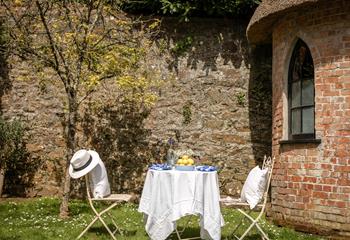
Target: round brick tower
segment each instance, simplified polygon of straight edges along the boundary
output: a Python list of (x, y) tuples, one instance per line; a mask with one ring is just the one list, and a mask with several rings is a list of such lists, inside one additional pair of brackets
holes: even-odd
[(342, 0), (327, 1), (323, 0), (312, 0), (307, 1), (297, 0), (286, 1), (282, 0), (268, 0), (262, 2), (252, 17), (247, 30), (247, 35), (251, 44), (272, 43), (273, 54), (272, 73), (272, 153), (276, 157), (276, 161), (272, 185), (270, 216), (278, 223), (284, 225), (291, 225), (300, 230), (315, 232), (346, 238), (350, 238), (350, 1)]

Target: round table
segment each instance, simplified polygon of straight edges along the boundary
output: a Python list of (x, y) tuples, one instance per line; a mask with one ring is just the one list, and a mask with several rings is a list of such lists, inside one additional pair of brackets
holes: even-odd
[(156, 240), (162, 240), (167, 238), (176, 228), (176, 221), (182, 217), (188, 215), (200, 215), (201, 239), (221, 240), (221, 227), (225, 224), (220, 209), (219, 201), (220, 197), (219, 191), (218, 176), (216, 171), (211, 172), (191, 171), (165, 170), (148, 170), (143, 189), (139, 206), (138, 211), (145, 214), (145, 229), (151, 239)]

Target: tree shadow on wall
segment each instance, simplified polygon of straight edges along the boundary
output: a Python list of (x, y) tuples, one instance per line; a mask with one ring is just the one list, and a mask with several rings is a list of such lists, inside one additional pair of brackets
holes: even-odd
[(251, 134), (251, 139), (253, 146), (253, 153), (258, 164), (260, 164), (264, 155), (271, 156), (272, 128), (272, 52), (272, 45), (260, 45), (262, 46), (257, 46), (251, 49), (251, 63), (248, 98), (249, 96), (249, 122)]
[(161, 33), (157, 45), (160, 50), (169, 48), (171, 57), (167, 61), (170, 70), (174, 70), (177, 74), (179, 70), (180, 57), (187, 56), (187, 67), (198, 70), (200, 63), (202, 68), (208, 75), (208, 71), (217, 71), (217, 61), (220, 56), (223, 60), (223, 64), (227, 64), (231, 61), (235, 68), (240, 68), (242, 62), (248, 65), (248, 44), (245, 35), (245, 31), (248, 21), (235, 19), (221, 19), (191, 18), (191, 22), (179, 22), (178, 18), (169, 18), (162, 19)]
[[(180, 59), (184, 56), (187, 61), (187, 67), (197, 70), (203, 70), (207, 76), (210, 71), (217, 71), (219, 65), (232, 64), (236, 72), (244, 63), (246, 68), (250, 69), (248, 92), (249, 128), (250, 126), (253, 154), (258, 164), (264, 155), (271, 155), (271, 149), (272, 109), (271, 111), (272, 97), (271, 69), (272, 67), (272, 45), (264, 45), (250, 48), (246, 36), (246, 29), (249, 19), (210, 19), (194, 18), (188, 23), (184, 22), (180, 22), (175, 18), (166, 18), (162, 21), (161, 36), (157, 43), (159, 50), (169, 48), (171, 57), (168, 60), (168, 66), (170, 70), (174, 70), (181, 79)], [(228, 74), (224, 76), (230, 80), (239, 82), (236, 78), (243, 77), (238, 74), (232, 76)], [(243, 164), (248, 165), (248, 160), (243, 160)], [(221, 58), (221, 63), (216, 62)]]
[(119, 192), (130, 192), (141, 193), (142, 183), (144, 179), (145, 167), (149, 164), (149, 160), (152, 159), (152, 151), (146, 139), (151, 134), (150, 131), (144, 128), (143, 121), (149, 114), (149, 109), (140, 107), (138, 103), (127, 101), (109, 104), (99, 108), (94, 108), (92, 103), (89, 103), (82, 120), (84, 134), (92, 148), (98, 152), (107, 169), (111, 185), (111, 190)]
[(12, 83), (10, 78), (9, 77), (9, 72), (7, 60), (8, 56), (8, 53), (6, 47), (6, 34), (4, 24), (5, 19), (0, 19), (0, 115), (2, 115), (2, 96), (12, 89)]

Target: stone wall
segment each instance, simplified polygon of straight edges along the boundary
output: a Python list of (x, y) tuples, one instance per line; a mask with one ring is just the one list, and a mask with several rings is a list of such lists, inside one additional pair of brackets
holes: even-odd
[[(230, 19), (193, 19), (188, 23), (180, 22), (176, 19), (163, 19), (162, 24), (162, 32), (157, 41), (155, 54), (147, 60), (150, 66), (159, 69), (164, 81), (159, 91), (159, 99), (150, 113), (129, 105), (106, 105), (96, 110), (97, 103), (118, 102), (118, 91), (113, 83), (105, 83), (87, 100), (80, 113), (79, 138), (79, 147), (90, 147), (96, 149), (107, 164), (112, 184), (116, 190), (128, 192), (133, 191), (140, 193), (147, 166), (150, 162), (163, 160), (167, 147), (167, 140), (171, 137), (176, 140), (176, 147), (180, 149), (190, 148), (201, 155), (201, 162), (220, 166), (220, 179), (222, 194), (237, 195), (249, 170), (262, 159), (264, 154), (270, 154), (271, 134), (271, 83), (269, 78), (270, 60), (271, 49), (269, 46), (256, 49), (249, 49), (245, 35), (246, 22)], [(27, 71), (27, 63), (12, 65), (10, 76), (13, 83), (12, 90), (3, 97), (3, 110), (5, 118), (21, 117), (27, 124), (28, 134), (27, 145), (32, 157), (41, 163), (35, 178), (35, 187), (27, 191), (30, 196), (51, 195), (60, 194), (63, 175), (65, 144), (63, 136), (62, 120), (64, 116), (65, 102), (64, 94), (59, 84), (43, 84), (38, 78)]]
[[(179, 24), (173, 21), (166, 24), (167, 39), (176, 42), (189, 36), (193, 37), (193, 44), (183, 57), (172, 59), (171, 66), (175, 73), (175, 80), (164, 88), (156, 108), (151, 114), (146, 123), (147, 128), (152, 129), (152, 141), (160, 140), (164, 142), (170, 137), (177, 139), (176, 134), (178, 134), (179, 148), (189, 148), (200, 153), (203, 161), (219, 166), (222, 170), (219, 175), (222, 186), (222, 194), (236, 195), (240, 190), (249, 170), (266, 154), (270, 154), (270, 133), (271, 129), (270, 108), (270, 84), (268, 72), (264, 72), (264, 62), (270, 70), (269, 59), (271, 47), (263, 47), (249, 51), (245, 34), (246, 24), (232, 20), (194, 19), (190, 24)], [(189, 123), (185, 123), (184, 110), (188, 106), (191, 114)], [(250, 73), (253, 67), (254, 72)]]
[[(322, 1), (317, 7), (300, 9), (300, 11), (291, 13), (282, 18), (275, 26), (273, 33), (273, 128), (273, 155), (277, 157), (276, 168), (272, 184), (272, 217), (281, 224), (288, 224), (302, 230), (328, 234), (334, 236), (350, 236), (350, 182), (349, 177), (350, 171), (349, 164), (350, 134), (349, 130), (350, 122), (350, 96), (350, 4), (346, 1)], [(321, 139), (321, 143), (298, 143), (280, 144), (279, 140), (286, 140), (288, 135), (286, 100), (287, 96), (286, 92), (287, 74), (290, 56), (297, 38), (301, 39), (309, 46), (313, 58), (315, 70), (315, 124), (316, 138)]]

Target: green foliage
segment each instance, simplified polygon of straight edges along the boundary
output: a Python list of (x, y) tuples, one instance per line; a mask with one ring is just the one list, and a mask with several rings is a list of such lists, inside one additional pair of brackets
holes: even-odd
[(171, 52), (177, 56), (181, 56), (182, 55), (191, 47), (193, 42), (193, 38), (191, 36), (187, 36), (187, 37), (175, 43), (174, 47), (171, 50)]
[(192, 116), (191, 106), (192, 106), (191, 102), (187, 102), (183, 107), (183, 112), (182, 110), (183, 118), (183, 124), (187, 125), (188, 124), (191, 122)]
[[(47, 74), (45, 79), (48, 84), (59, 84), (63, 87), (66, 94), (64, 101), (66, 102), (65, 121), (62, 122), (67, 149), (67, 162), (76, 149), (77, 143), (76, 135), (79, 118), (79, 109), (81, 105), (98, 87), (102, 81), (114, 81), (120, 88), (121, 98), (131, 99), (145, 105), (152, 105), (156, 99), (153, 83), (158, 83), (157, 76), (147, 64), (147, 57), (159, 27), (159, 20), (151, 20), (133, 19), (128, 17), (117, 8), (113, 1), (105, 0), (94, 1), (78, 0), (59, 1), (43, 0), (23, 0), (9, 1), (1, 0), (1, 6), (6, 17), (6, 23), (10, 33), (11, 40), (8, 45), (15, 60), (19, 59), (29, 61), (28, 66), (32, 67), (33, 72), (43, 77), (49, 69), (56, 75)], [(61, 211), (62, 216), (66, 215), (70, 184), (70, 177), (66, 175), (64, 187), (63, 201)], [(46, 85), (41, 78), (40, 90), (45, 93)]]
[(7, 195), (24, 197), (28, 188), (32, 187), (34, 175), (38, 168), (40, 162), (31, 158), (30, 157), (26, 147), (25, 136), (25, 130), (23, 124), (20, 120), (6, 121), (0, 116), (0, 168), (3, 170), (5, 179), (4, 187), (4, 191)]
[[(0, 203), (0, 218), (3, 222), (0, 226), (0, 240), (13, 240), (17, 239), (40, 240), (45, 239), (50, 240), (75, 239), (84, 228), (92, 219), (93, 214), (87, 202), (77, 200), (70, 202), (71, 218), (63, 220), (58, 217), (58, 212), (59, 200), (52, 198), (37, 198), (35, 199), (24, 199), (19, 202), (9, 201), (4, 201)], [(123, 232), (124, 236), (117, 234), (117, 239), (126, 240), (144, 240), (149, 239), (144, 229), (143, 215), (137, 211), (137, 205), (133, 204), (121, 204), (120, 206), (111, 210), (111, 215), (117, 219), (117, 224)], [(297, 232), (291, 229), (278, 227), (266, 220), (262, 220), (261, 226), (268, 234), (270, 239), (279, 240), (322, 240), (322, 237)], [(230, 234), (241, 219), (242, 215), (237, 210), (228, 208), (222, 208), (222, 213), (225, 220), (225, 225), (222, 229), (222, 239), (231, 239)], [(189, 225), (184, 232), (184, 237), (197, 237), (200, 231), (199, 226), (198, 217), (191, 217), (188, 216), (180, 219), (177, 223), (180, 228), (184, 227), (188, 221)], [(106, 240), (111, 239), (110, 236), (103, 226), (97, 221), (95, 225), (87, 232), (84, 239), (95, 239)], [(245, 239), (251, 240), (260, 239), (259, 234), (253, 229)], [(177, 239), (176, 234), (172, 234), (169, 238), (171, 240)], [(240, 235), (243, 230), (239, 230)]]
[(246, 99), (246, 94), (243, 92), (239, 92), (237, 93), (236, 94), (236, 100), (238, 105), (243, 106), (245, 105)]
[(186, 21), (188, 20), (189, 16), (240, 16), (248, 13), (252, 11), (260, 2), (259, 0), (149, 0), (139, 1), (123, 0), (121, 6), (123, 9), (134, 12), (145, 12), (156, 13), (160, 14), (167, 15), (179, 16)]
[(10, 165), (16, 168), (16, 164), (22, 161), (28, 157), (28, 153), (27, 153), (24, 140), (24, 128), (22, 122), (18, 120), (14, 120), (11, 122), (6, 121), (0, 116), (0, 168), (7, 169)]
[[(52, 76), (46, 72), (50, 69), (64, 85), (67, 96), (71, 106), (81, 103), (87, 96), (92, 93), (103, 80), (115, 80), (120, 88), (130, 96), (130, 88), (132, 88), (136, 99), (147, 103), (154, 102), (155, 96), (150, 91), (157, 79), (156, 74), (150, 74), (150, 69), (145, 69), (145, 59), (150, 51), (153, 39), (159, 28), (160, 21), (156, 19), (141, 20), (128, 18), (111, 4), (108, 0), (96, 1), (81, 1), (81, 5), (76, 3), (80, 1), (41, 1), (19, 0), (15, 5), (5, 2), (4, 4), (8, 18), (7, 25), (11, 32), (11, 40), (8, 46), (12, 53), (25, 60), (31, 59), (31, 66), (40, 79), (40, 91), (45, 92), (46, 84), (51, 84), (53, 80)], [(133, 87), (134, 81), (138, 84), (142, 82), (142, 87)], [(131, 84), (118, 84), (127, 78), (131, 81), (123, 81)]]

